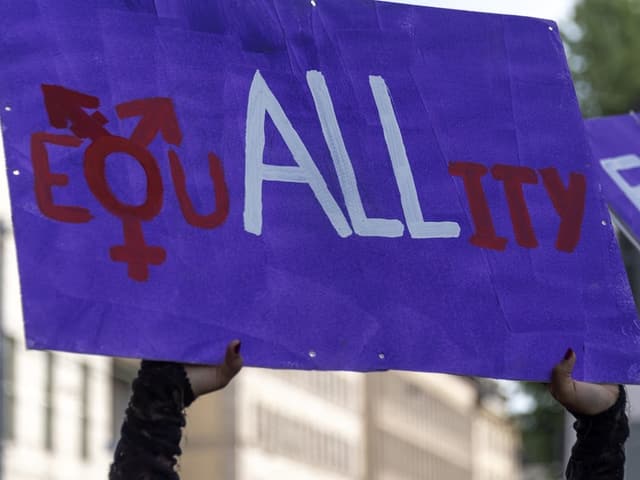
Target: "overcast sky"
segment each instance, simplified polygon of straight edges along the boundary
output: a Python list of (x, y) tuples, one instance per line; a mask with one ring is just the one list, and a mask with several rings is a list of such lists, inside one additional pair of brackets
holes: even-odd
[(570, 18), (572, 10), (575, 0), (384, 0), (387, 1), (394, 1), (398, 3), (405, 3), (446, 8), (480, 11), (530, 16), (554, 20), (560, 23)]

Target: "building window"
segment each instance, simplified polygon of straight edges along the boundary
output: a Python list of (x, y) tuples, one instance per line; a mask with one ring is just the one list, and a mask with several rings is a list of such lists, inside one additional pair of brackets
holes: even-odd
[(89, 436), (90, 428), (89, 403), (90, 369), (89, 365), (84, 362), (81, 366), (81, 407), (80, 430), (81, 459), (88, 460), (90, 456)]
[(54, 418), (54, 401), (53, 394), (54, 390), (53, 386), (54, 382), (55, 358), (54, 354), (51, 352), (46, 352), (45, 357), (45, 381), (44, 404), (44, 446), (47, 451), (52, 451), (54, 447), (54, 430), (53, 426)]
[(257, 405), (255, 415), (257, 422), (257, 435), (258, 445), (267, 452), (273, 455), (280, 455), (298, 462), (316, 466), (327, 470), (331, 470), (348, 476), (353, 470), (352, 454), (354, 450), (347, 440), (331, 432), (323, 431), (302, 421), (281, 414), (261, 405)]
[(380, 454), (374, 458), (375, 468), (382, 472), (393, 472), (395, 477), (399, 476), (407, 478), (432, 478), (452, 480), (462, 480), (471, 478), (471, 472), (465, 467), (453, 463), (439, 456), (422, 446), (410, 442), (405, 439), (383, 431), (377, 430), (373, 435), (380, 448)]
[(357, 397), (357, 389), (352, 382), (335, 372), (297, 371), (291, 371), (271, 370), (271, 375), (275, 376), (299, 388), (307, 391), (323, 399), (345, 408), (356, 410), (359, 405), (359, 400)]
[(2, 391), (2, 417), (0, 427), (3, 439), (10, 440), (14, 438), (15, 432), (15, 340), (3, 334), (2, 339), (3, 356), (2, 361), (2, 381), (1, 385)]

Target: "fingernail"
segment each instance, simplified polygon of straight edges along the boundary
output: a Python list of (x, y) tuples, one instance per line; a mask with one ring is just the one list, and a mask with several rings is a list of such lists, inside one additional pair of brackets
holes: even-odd
[(234, 347), (234, 352), (236, 355), (240, 353), (241, 343), (242, 342), (238, 342)]
[(573, 352), (572, 348), (569, 348), (566, 352), (564, 356), (564, 360), (567, 360), (571, 358), (574, 352)]

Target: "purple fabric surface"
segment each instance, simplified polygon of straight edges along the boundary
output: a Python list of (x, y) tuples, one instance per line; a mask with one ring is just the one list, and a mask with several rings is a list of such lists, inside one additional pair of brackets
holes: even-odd
[[(229, 340), (240, 337), (247, 365), (283, 368), (368, 370), (403, 369), (546, 381), (551, 368), (571, 346), (578, 354), (577, 379), (640, 383), (640, 329), (597, 180), (557, 27), (549, 21), (355, 0), (318, 0), (316, 8), (302, 0), (163, 1), (23, 1), (0, 5), (0, 103), (22, 289), (26, 334), (29, 347), (195, 362), (215, 362)], [(171, 98), (182, 137), (157, 135), (146, 148), (159, 168), (163, 190), (160, 213), (137, 224), (149, 245), (163, 248), (167, 257), (148, 268), (148, 278), (135, 280), (123, 261), (114, 261), (112, 248), (123, 244), (123, 220), (109, 211), (90, 188), (84, 172), (104, 129), (129, 145), (140, 118), (117, 114), (116, 105), (151, 97)], [(85, 223), (67, 223), (48, 217), (36, 202), (32, 136), (37, 131), (69, 136), (78, 147), (47, 146), (51, 172), (69, 175), (68, 185), (52, 187), (53, 203), (87, 208), (93, 217)], [(571, 252), (555, 248), (561, 222), (539, 171), (554, 167), (566, 187), (572, 173), (586, 180), (584, 217), (579, 224), (579, 240)], [(221, 160), (229, 199), (228, 217), (215, 229), (189, 225), (179, 205), (169, 164), (169, 150), (176, 152), (184, 168), (187, 190), (195, 211), (202, 215), (217, 209), (207, 158), (212, 152)], [(472, 162), (491, 171), (481, 178), (495, 229), (507, 244), (502, 251), (471, 244), (476, 228), (462, 178), (450, 174), (451, 162)], [(532, 181), (522, 186), (537, 246), (523, 247), (515, 235), (503, 183), (496, 179), (495, 164), (529, 167)], [(125, 153), (110, 155), (104, 177), (119, 202), (140, 205), (148, 196), (144, 170)], [(60, 86), (98, 98), (101, 105), (74, 112), (91, 131), (72, 131), (44, 107), (42, 84)], [(448, 238), (420, 238), (407, 221), (412, 183), (425, 221), (457, 223), (461, 232)], [(366, 216), (397, 220), (384, 226), (403, 230), (400, 236), (362, 236), (346, 203), (359, 193)], [(300, 157), (310, 158), (336, 205), (332, 223), (304, 176)], [(291, 169), (250, 170), (264, 173), (259, 216), (246, 171), (264, 132), (262, 163)], [(270, 111), (263, 126), (251, 123), (250, 92), (256, 93), (254, 108), (272, 93), (287, 119), (274, 120)], [(345, 146), (325, 139), (332, 112), (320, 115), (312, 93), (321, 94), (324, 80)], [(358, 188), (340, 186), (350, 172), (335, 173), (334, 156), (346, 150)], [(413, 179), (399, 176), (392, 161), (401, 161), (404, 151)], [(268, 171), (290, 176), (296, 182), (270, 181)], [(86, 118), (96, 110), (106, 117), (106, 125)], [(396, 125), (401, 133), (401, 146), (392, 153)]]
[[(632, 230), (636, 237), (640, 237), (640, 217), (638, 209), (633, 202), (633, 195), (627, 195), (622, 188), (628, 188), (632, 189), (640, 184), (640, 158), (638, 162), (638, 166), (626, 168), (618, 168), (614, 161), (623, 157), (640, 156), (640, 119), (632, 114), (589, 119), (585, 121), (588, 138), (597, 164), (603, 197), (609, 206)], [(603, 167), (603, 162), (612, 161), (612, 171), (618, 172), (621, 178), (618, 184)]]

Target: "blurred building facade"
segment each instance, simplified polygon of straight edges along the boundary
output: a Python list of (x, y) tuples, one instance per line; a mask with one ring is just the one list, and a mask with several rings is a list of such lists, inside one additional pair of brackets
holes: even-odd
[(367, 427), (371, 441), (368, 462), (369, 466), (368, 479), (441, 479), (462, 480), (472, 478), (472, 444), (473, 412), (476, 401), (476, 392), (472, 382), (465, 379), (438, 375), (423, 375), (406, 372), (369, 374), (368, 396), (369, 414)]
[(218, 394), (200, 400), (189, 410), (180, 470), (185, 479), (196, 480), (218, 477), (233, 480), (301, 479), (306, 480), (398, 480), (421, 479), (473, 480), (516, 480), (520, 478), (519, 433), (507, 419), (502, 399), (495, 391), (489, 396), (476, 380), (460, 377), (400, 372), (361, 374), (341, 372), (307, 372), (246, 369), (228, 388)]
[(479, 397), (473, 423), (472, 438), (472, 450), (473, 480), (499, 480), (511, 478), (517, 479), (522, 478), (521, 463), (521, 436), (519, 431), (511, 421), (505, 421), (507, 414), (505, 400), (500, 394), (496, 383), (490, 380), (476, 379), (476, 383), (479, 387)]
[(364, 432), (362, 426), (364, 402), (363, 375), (344, 372), (311, 372), (246, 369), (222, 392), (199, 400), (189, 409), (184, 441), (184, 450), (181, 462), (181, 471), (185, 479), (207, 478), (214, 471), (219, 478), (232, 479), (280, 479), (337, 480), (364, 477)]

